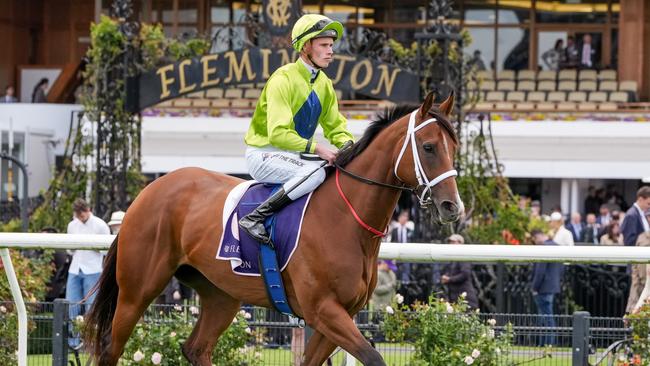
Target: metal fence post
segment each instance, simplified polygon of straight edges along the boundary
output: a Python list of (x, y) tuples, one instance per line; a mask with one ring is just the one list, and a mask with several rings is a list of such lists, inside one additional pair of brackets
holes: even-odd
[(52, 342), (52, 366), (66, 366), (68, 363), (68, 326), (69, 302), (64, 299), (55, 299), (53, 309), (53, 319)]
[(590, 330), (589, 319), (590, 313), (585, 311), (578, 311), (573, 314), (572, 346), (572, 366), (588, 366), (589, 344), (589, 338)]

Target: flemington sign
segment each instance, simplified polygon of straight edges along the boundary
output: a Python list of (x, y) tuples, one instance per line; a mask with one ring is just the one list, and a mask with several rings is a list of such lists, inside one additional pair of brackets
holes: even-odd
[[(274, 71), (283, 65), (296, 60), (299, 55), (291, 49), (245, 48), (240, 50), (211, 54), (166, 65), (143, 73), (136, 79), (138, 96), (131, 95), (130, 100), (137, 100), (138, 106), (133, 105), (132, 109), (143, 109), (161, 102), (195, 92), (212, 88), (235, 86), (239, 84), (264, 83)], [(419, 80), (417, 75), (392, 65), (375, 61), (367, 58), (340, 54), (334, 56), (334, 60), (325, 71), (332, 80), (336, 89), (352, 91), (365, 96), (399, 102), (417, 102), (419, 98)]]

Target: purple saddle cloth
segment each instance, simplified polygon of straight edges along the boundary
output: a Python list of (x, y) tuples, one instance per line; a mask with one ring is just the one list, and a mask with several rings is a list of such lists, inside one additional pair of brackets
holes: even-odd
[[(217, 259), (230, 260), (233, 272), (237, 274), (251, 276), (260, 276), (259, 265), (259, 243), (238, 226), (238, 220), (252, 211), (280, 187), (276, 185), (254, 184), (246, 191), (227, 220), (217, 254)], [(297, 246), (304, 214), (311, 195), (310, 193), (291, 203), (273, 216), (272, 218), (267, 220), (267, 230), (271, 233), (277, 256), (278, 263), (280, 270), (284, 270)]]

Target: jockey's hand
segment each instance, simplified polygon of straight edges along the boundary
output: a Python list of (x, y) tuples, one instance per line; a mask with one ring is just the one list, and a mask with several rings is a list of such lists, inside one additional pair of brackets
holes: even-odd
[(327, 147), (320, 144), (316, 145), (315, 153), (322, 159), (327, 161), (330, 165), (333, 164), (333, 163), (336, 158), (336, 152), (332, 150)]

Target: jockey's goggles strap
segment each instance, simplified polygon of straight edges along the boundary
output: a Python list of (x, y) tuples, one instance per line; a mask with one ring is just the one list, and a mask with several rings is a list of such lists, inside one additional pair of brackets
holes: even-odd
[(296, 43), (307, 35), (316, 31), (319, 31), (323, 29), (328, 25), (332, 22), (331, 21), (327, 19), (322, 19), (314, 24), (313, 26), (298, 36), (292, 41), (292, 45)]
[(410, 141), (412, 152), (414, 165), (414, 169), (416, 177), (420, 186), (424, 188), (418, 198), (421, 204), (425, 202), (425, 197), (432, 187), (444, 180), (458, 174), (456, 170), (451, 170), (441, 174), (437, 177), (430, 181), (427, 176), (421, 161), (417, 148), (415, 136), (416, 132), (430, 124), (436, 122), (435, 118), (426, 120), (419, 125), (415, 127), (417, 109), (410, 114), (408, 127), (404, 142), (394, 166), (394, 173), (397, 179), (402, 180), (398, 174), (399, 165), (409, 143)]

